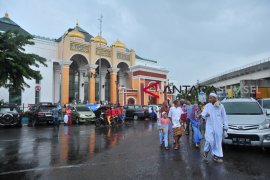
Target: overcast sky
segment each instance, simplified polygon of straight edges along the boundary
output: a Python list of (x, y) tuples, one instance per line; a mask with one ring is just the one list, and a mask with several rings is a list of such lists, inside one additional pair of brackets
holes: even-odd
[(118, 39), (125, 43), (128, 48), (133, 48), (137, 54), (143, 57), (156, 60), (163, 66), (169, 70), (171, 78), (177, 80), (181, 84), (193, 84), (198, 80), (202, 80), (227, 70), (253, 62), (270, 56), (270, 1), (252, 0), (232, 0), (228, 1), (224, 0), (216, 1), (218, 0), (188, 0), (184, 1), (176, 0), (77, 0), (48, 0), (44, 1), (30, 0), (0, 0), (0, 13), (4, 14), (7, 11), (12, 19), (27, 31), (33, 34), (53, 38), (58, 38), (70, 27), (74, 27), (77, 18), (81, 27), (86, 30), (93, 36), (97, 35), (99, 30), (98, 18), (102, 13), (104, 17), (103, 30), (103, 36), (110, 44)]

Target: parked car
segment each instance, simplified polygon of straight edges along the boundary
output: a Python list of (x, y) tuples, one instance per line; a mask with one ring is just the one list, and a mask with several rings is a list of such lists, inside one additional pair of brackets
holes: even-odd
[(227, 134), (228, 132), (228, 138), (223, 139), (223, 143), (227, 144), (238, 145), (259, 146), (264, 148), (266, 147), (270, 147), (270, 136), (269, 119), (264, 112), (262, 108), (256, 100), (252, 98), (248, 99), (249, 98), (240, 98), (238, 99), (224, 99), (222, 102), (225, 108), (227, 115), (229, 128)]
[(29, 117), (30, 121), (32, 124), (32, 126), (36, 126), (42, 123), (53, 124), (53, 120), (52, 111), (54, 108), (57, 108), (57, 106), (49, 102), (42, 102), (35, 106), (29, 111), (28, 112)]
[(94, 112), (84, 105), (75, 105), (71, 107), (71, 111), (72, 121), (76, 122), (77, 124), (82, 123), (89, 122), (91, 122), (89, 121), (94, 122), (96, 117), (94, 113)]
[(264, 99), (259, 99), (257, 100), (264, 110), (269, 116), (270, 112), (270, 98), (262, 98)]
[(145, 118), (145, 111), (147, 111), (146, 106), (138, 105), (125, 105), (127, 106), (123, 106), (123, 114), (125, 117), (125, 119), (144, 120)]
[(22, 126), (21, 121), (20, 111), (18, 107), (14, 105), (10, 105), (6, 104), (7, 105), (0, 105), (0, 126), (15, 126), (20, 127)]

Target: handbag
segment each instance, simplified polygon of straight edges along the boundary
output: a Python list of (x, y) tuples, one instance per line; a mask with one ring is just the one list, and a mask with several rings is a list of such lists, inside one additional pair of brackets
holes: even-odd
[(184, 134), (185, 130), (183, 126), (175, 128), (173, 128), (174, 134), (174, 136), (182, 136)]
[(182, 113), (180, 118), (182, 121), (186, 121), (187, 119), (187, 113)]

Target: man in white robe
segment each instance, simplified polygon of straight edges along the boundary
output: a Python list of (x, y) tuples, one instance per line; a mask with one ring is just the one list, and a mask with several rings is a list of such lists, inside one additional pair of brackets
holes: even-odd
[(228, 130), (228, 123), (224, 106), (218, 101), (218, 96), (214, 93), (210, 93), (209, 98), (209, 102), (205, 107), (202, 113), (201, 114), (206, 120), (205, 141), (204, 152), (203, 157), (204, 155), (205, 159), (210, 151), (213, 156), (214, 161), (222, 163), (223, 161), (223, 155), (222, 144), (223, 132)]

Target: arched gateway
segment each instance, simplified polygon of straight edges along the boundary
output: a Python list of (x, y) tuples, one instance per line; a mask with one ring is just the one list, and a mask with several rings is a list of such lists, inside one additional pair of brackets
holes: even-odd
[(86, 69), (86, 65), (88, 65), (88, 61), (87, 60), (83, 55), (77, 54), (75, 55), (73, 55), (70, 60), (72, 61), (72, 62), (69, 68), (69, 102), (75, 101), (80, 102), (86, 101), (88, 98), (88, 92), (87, 94), (88, 86), (87, 88), (88, 83), (88, 79), (86, 77), (85, 79)]

